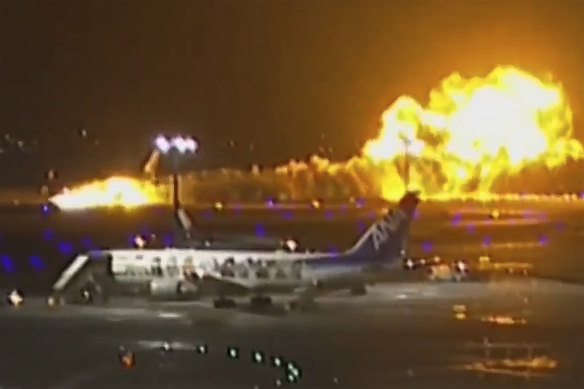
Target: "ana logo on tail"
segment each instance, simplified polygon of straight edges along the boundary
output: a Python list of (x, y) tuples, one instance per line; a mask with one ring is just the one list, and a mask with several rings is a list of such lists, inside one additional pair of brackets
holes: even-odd
[(372, 232), (373, 244), (375, 250), (378, 251), (379, 247), (389, 239), (390, 233), (397, 231), (402, 221), (406, 219), (407, 216), (405, 212), (400, 209), (396, 209), (387, 214), (381, 221), (376, 224)]

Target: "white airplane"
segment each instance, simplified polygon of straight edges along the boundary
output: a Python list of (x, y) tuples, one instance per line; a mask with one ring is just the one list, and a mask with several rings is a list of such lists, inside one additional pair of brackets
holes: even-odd
[[(228, 263), (235, 265), (262, 263), (268, 264), (294, 254), (290, 251), (278, 250), (264, 251), (184, 248), (175, 248), (153, 249), (145, 248), (143, 249), (120, 249), (98, 250), (78, 255), (62, 273), (53, 287), (53, 301), (61, 300), (67, 295), (71, 296), (70, 290), (82, 293), (72, 297), (106, 297), (114, 293), (148, 295), (157, 299), (174, 299), (195, 298), (201, 295), (199, 286), (202, 275)], [(308, 257), (319, 254), (302, 254)]]
[(312, 304), (314, 297), (335, 290), (349, 289), (354, 294), (366, 294), (365, 285), (380, 281), (385, 271), (400, 268), (405, 258), (410, 224), (419, 201), (418, 193), (408, 192), (400, 201), (397, 208), (389, 211), (383, 218), (372, 225), (353, 247), (341, 254), (315, 253), (309, 255), (300, 253), (291, 253), (271, 263), (253, 263), (226, 261), (202, 272), (199, 283), (202, 294), (218, 296), (214, 301), (215, 308), (232, 307), (236, 305), (229, 296), (245, 294), (252, 296), (252, 305), (263, 305), (271, 303), (271, 294), (292, 294), (296, 298), (287, 306), (292, 309)]
[[(192, 298), (204, 296), (215, 296), (214, 306), (218, 308), (235, 306), (235, 302), (227, 297), (237, 295), (252, 295), (252, 305), (261, 305), (271, 302), (270, 294), (284, 293), (297, 295), (299, 303), (307, 302), (317, 295), (331, 290), (350, 289), (354, 295), (366, 293), (365, 285), (374, 282), (382, 269), (400, 267), (405, 256), (409, 226), (419, 199), (417, 193), (407, 193), (400, 201), (397, 209), (391, 210), (369, 228), (353, 247), (339, 255), (321, 252), (306, 253), (282, 250), (270, 251), (180, 248), (150, 249), (102, 250), (77, 257), (61, 276), (54, 287), (55, 295), (59, 295), (86, 264), (93, 264), (98, 271), (90, 271), (89, 281), (100, 293), (112, 288), (145, 293), (158, 298)], [(299, 304), (290, 304), (293, 308)]]
[(113, 293), (145, 294), (157, 299), (192, 298), (200, 295), (197, 281), (202, 273), (215, 267), (223, 265), (225, 261), (236, 264), (243, 262), (254, 263), (261, 261), (268, 263), (283, 258), (296, 249), (296, 243), (292, 241), (285, 241), (247, 236), (235, 236), (216, 241), (192, 237), (192, 223), (184, 210), (180, 207), (175, 213), (179, 234), (176, 239), (180, 242), (178, 247), (158, 249), (145, 248), (97, 250), (79, 255), (67, 266), (53, 286), (53, 294), (49, 301), (55, 303), (64, 301), (66, 296), (73, 297), (73, 301), (81, 298), (86, 301), (98, 296), (104, 298)]

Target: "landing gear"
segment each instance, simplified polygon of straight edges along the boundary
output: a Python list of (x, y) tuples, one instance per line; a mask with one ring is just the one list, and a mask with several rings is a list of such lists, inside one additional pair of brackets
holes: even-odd
[(270, 306), (272, 304), (272, 300), (271, 297), (267, 296), (253, 296), (251, 299), (251, 306), (255, 308), (258, 308)]
[(223, 297), (214, 300), (213, 303), (214, 308), (219, 309), (226, 309), (235, 308), (236, 306), (236, 302), (232, 299), (227, 298)]
[(367, 290), (365, 286), (366, 285), (360, 285), (358, 286), (352, 287), (350, 291), (352, 296), (360, 296), (365, 295), (367, 294)]
[(102, 286), (98, 283), (94, 281), (89, 281), (83, 284), (79, 290), (79, 294), (72, 299), (74, 303), (87, 304), (103, 304), (107, 303), (109, 297)]

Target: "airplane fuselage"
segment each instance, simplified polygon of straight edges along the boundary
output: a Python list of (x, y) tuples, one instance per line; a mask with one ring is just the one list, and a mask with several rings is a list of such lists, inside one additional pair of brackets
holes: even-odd
[[(170, 292), (174, 291), (178, 283), (194, 285), (202, 294), (232, 294), (256, 292), (260, 293), (288, 293), (302, 287), (313, 286), (317, 283), (327, 283), (327, 279), (333, 278), (338, 281), (345, 273), (355, 279), (355, 273), (360, 273), (361, 278), (367, 276), (367, 266), (354, 258), (343, 254), (286, 252), (202, 250), (169, 248), (160, 250), (111, 250), (111, 274), (116, 282), (122, 286), (133, 290), (150, 289), (154, 295), (156, 288), (163, 284)], [(204, 275), (211, 275), (224, 281), (219, 285)], [(189, 279), (189, 274), (197, 274), (196, 280)]]
[(169, 249), (117, 250), (111, 250), (106, 253), (111, 256), (110, 273), (116, 282), (128, 286), (138, 286), (148, 284), (158, 279), (173, 280), (177, 282), (186, 281), (188, 274), (195, 275), (199, 278), (206, 274), (215, 274), (228, 277), (247, 278), (251, 280), (258, 280), (275, 281), (281, 284), (290, 284), (291, 280), (297, 281), (306, 277), (306, 268), (301, 262), (313, 258), (320, 258), (333, 256), (326, 253), (303, 253), (279, 251), (209, 250), (185, 249)]

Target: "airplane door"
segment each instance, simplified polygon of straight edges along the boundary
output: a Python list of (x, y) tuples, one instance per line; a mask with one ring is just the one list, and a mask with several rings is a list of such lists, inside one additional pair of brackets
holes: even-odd
[(163, 276), (163, 272), (161, 262), (161, 258), (156, 256), (153, 260), (151, 267), (151, 272), (153, 277), (161, 277)]
[(176, 257), (170, 257), (167, 264), (166, 268), (166, 272), (169, 277), (177, 277), (179, 274), (179, 270)]

